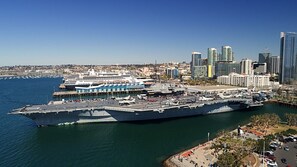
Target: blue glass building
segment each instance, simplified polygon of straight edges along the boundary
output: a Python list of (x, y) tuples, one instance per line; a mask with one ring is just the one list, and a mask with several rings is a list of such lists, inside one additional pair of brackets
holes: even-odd
[(192, 59), (190, 68), (192, 76), (193, 79), (194, 70), (194, 67), (198, 66), (202, 66), (202, 64), (201, 53), (199, 52), (192, 52)]
[(202, 64), (201, 57), (201, 53), (199, 52), (192, 52), (192, 60), (191, 64), (192, 68), (194, 66), (201, 66)]
[(241, 65), (239, 63), (235, 63), (223, 61), (219, 61), (216, 63), (215, 70), (215, 75), (217, 76), (228, 75), (232, 72), (240, 74), (241, 69)]
[(297, 34), (294, 32), (281, 32), (280, 41), (280, 83), (285, 84), (297, 84)]

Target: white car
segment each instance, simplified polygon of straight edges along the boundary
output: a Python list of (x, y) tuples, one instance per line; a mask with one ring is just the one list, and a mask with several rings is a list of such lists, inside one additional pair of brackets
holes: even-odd
[(265, 154), (266, 155), (274, 155), (274, 152), (270, 151), (266, 151)]
[(270, 167), (278, 167), (277, 163), (273, 161), (268, 159), (267, 162), (267, 166)]

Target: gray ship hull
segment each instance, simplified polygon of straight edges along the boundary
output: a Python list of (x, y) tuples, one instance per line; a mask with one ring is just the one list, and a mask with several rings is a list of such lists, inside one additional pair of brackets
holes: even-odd
[(94, 109), (92, 108), (80, 110), (68, 111), (50, 112), (21, 114), (33, 120), (38, 126), (49, 125), (60, 125), (71, 124), (84, 123), (107, 122), (119, 122), (136, 121), (151, 120), (171, 118), (183, 117), (199, 115), (211, 114), (227, 112), (248, 108), (248, 105), (241, 102), (231, 103), (227, 101), (226, 102), (214, 103), (208, 103), (192, 105), (182, 105), (166, 107), (162, 108), (162, 107), (155, 109), (137, 109), (118, 107), (102, 107)]

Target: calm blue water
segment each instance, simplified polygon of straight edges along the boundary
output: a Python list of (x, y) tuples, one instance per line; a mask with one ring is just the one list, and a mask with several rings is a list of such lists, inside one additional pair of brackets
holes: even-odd
[(48, 102), (51, 98), (53, 91), (58, 89), (61, 79), (43, 78), (37, 79), (24, 79), (0, 80), (0, 166), (89, 166), (161, 166), (162, 161), (167, 157), (175, 153), (198, 144), (207, 140), (207, 133), (210, 132), (212, 138), (217, 132), (223, 129), (231, 129), (235, 128), (240, 124), (246, 123), (251, 115), (269, 112), (279, 113), (282, 117), (284, 112), (296, 112), (294, 108), (281, 107), (277, 105), (270, 104), (254, 111), (242, 112), (233, 112), (222, 114), (176, 119), (161, 121), (134, 123), (106, 123), (49, 127), (37, 128), (31, 120), (21, 116), (11, 115), (7, 115), (8, 112), (15, 108), (21, 107), (27, 104), (43, 104)]

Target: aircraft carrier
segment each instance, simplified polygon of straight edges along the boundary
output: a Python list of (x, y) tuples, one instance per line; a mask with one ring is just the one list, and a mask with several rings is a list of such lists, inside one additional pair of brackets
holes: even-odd
[(13, 110), (10, 114), (22, 115), (31, 119), (39, 126), (75, 124), (83, 123), (104, 122), (117, 122), (150, 120), (172, 118), (209, 114), (228, 112), (238, 110), (259, 106), (263, 105), (262, 104), (254, 102), (251, 96), (229, 96), (228, 98), (222, 97), (218, 97), (210, 98), (199, 95), (181, 95), (177, 96), (149, 97), (138, 95), (138, 97), (133, 98), (129, 96), (124, 98), (93, 99), (83, 100), (72, 100), (52, 101), (47, 104), (41, 105), (30, 105), (17, 109)]

